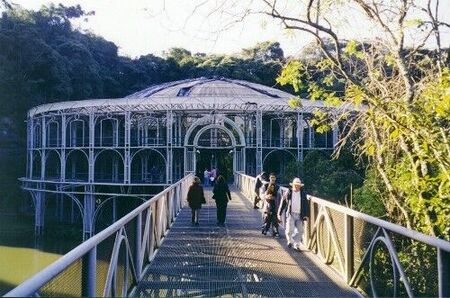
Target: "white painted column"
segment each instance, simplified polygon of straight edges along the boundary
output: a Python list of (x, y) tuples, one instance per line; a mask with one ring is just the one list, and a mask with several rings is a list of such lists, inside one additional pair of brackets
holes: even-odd
[(333, 139), (332, 137), (333, 144), (333, 148), (334, 148), (339, 140), (338, 141), (339, 135), (339, 129), (338, 124), (337, 124), (332, 127)]
[(303, 161), (303, 137), (304, 133), (303, 118), (303, 113), (298, 112), (297, 115), (297, 135), (296, 133), (297, 141), (297, 161)]
[(34, 121), (32, 118), (28, 118), (27, 123), (27, 128), (28, 132), (27, 137), (28, 141), (27, 144), (27, 154), (28, 178), (32, 179), (33, 167), (33, 159), (34, 139)]
[(65, 182), (66, 164), (66, 116), (64, 113), (61, 117), (61, 148), (60, 153), (61, 151), (60, 162), (60, 181)]
[(258, 110), (256, 112), (256, 174), (258, 174), (262, 172), (263, 165), (262, 162), (262, 111)]
[(94, 164), (95, 158), (94, 154), (95, 138), (95, 120), (94, 113), (90, 111), (89, 118), (89, 162), (88, 167), (89, 165), (88, 174), (88, 181), (90, 182), (94, 182)]
[(84, 200), (83, 209), (83, 241), (91, 237), (94, 231), (93, 230), (93, 220), (95, 209), (95, 196), (91, 193), (93, 192), (92, 185), (86, 185), (85, 188)]
[(171, 110), (167, 110), (166, 117), (166, 128), (167, 126), (166, 133), (167, 131), (166, 150), (167, 154), (166, 159), (167, 162), (166, 167), (166, 183), (168, 184), (172, 184), (172, 172), (173, 150), (172, 146), (173, 128), (173, 113)]
[(131, 160), (130, 156), (130, 152), (131, 120), (131, 113), (130, 111), (126, 111), (125, 116), (125, 134), (124, 138), (125, 138), (124, 160), (124, 182), (125, 184), (129, 184), (131, 180), (130, 175), (131, 177), (131, 166), (130, 164)]
[(41, 163), (41, 180), (44, 180), (45, 178), (46, 164), (46, 146), (47, 148), (46, 140), (46, 131), (47, 131), (45, 115), (44, 117), (43, 115), (41, 119), (42, 123), (42, 132), (41, 130), (42, 136), (42, 140)]

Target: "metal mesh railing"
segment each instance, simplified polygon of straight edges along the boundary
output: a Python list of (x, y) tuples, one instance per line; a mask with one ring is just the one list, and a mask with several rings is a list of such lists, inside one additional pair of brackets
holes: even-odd
[[(450, 242), (423, 234), (353, 210), (309, 195), (311, 216), (308, 221), (306, 237), (308, 241), (308, 248), (317, 254), (324, 263), (334, 268), (349, 285), (359, 288), (369, 295), (378, 296), (422, 296), (427, 297), (434, 296), (445, 297), (450, 296)], [(256, 178), (235, 172), (235, 184), (246, 197), (252, 198)], [(287, 190), (282, 188), (283, 192)]]
[(89, 239), (34, 276), (6, 294), (6, 296), (32, 296), (36, 295), (52, 297), (109, 296), (127, 296), (142, 277), (142, 272), (152, 259), (156, 250), (161, 244), (171, 225), (182, 206), (182, 201), (186, 196), (187, 190), (191, 183), (193, 175), (188, 175), (141, 205), (104, 230)]
[(82, 278), (82, 259), (76, 261), (72, 264), (66, 268), (59, 274), (39, 289), (39, 296), (54, 297), (78, 297), (82, 296), (82, 290), (81, 286)]

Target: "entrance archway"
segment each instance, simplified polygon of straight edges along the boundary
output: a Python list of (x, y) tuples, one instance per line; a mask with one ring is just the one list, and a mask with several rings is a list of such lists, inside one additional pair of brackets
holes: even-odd
[[(203, 177), (203, 173), (205, 169), (210, 170), (215, 167), (219, 174), (224, 175), (227, 179), (232, 180), (234, 171), (244, 171), (245, 163), (245, 144), (241, 144), (243, 139), (239, 138), (239, 143), (237, 143), (235, 135), (228, 127), (224, 125), (225, 121), (219, 124), (214, 123), (204, 126), (196, 132), (191, 144), (185, 146), (185, 168), (187, 172), (194, 173), (200, 177)], [(189, 138), (188, 134), (185, 138)], [(207, 123), (201, 123), (204, 125)], [(234, 124), (232, 127), (236, 127)]]

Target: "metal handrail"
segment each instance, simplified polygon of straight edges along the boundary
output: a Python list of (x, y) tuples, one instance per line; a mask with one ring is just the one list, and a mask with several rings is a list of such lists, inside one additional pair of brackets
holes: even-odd
[[(418, 232), (354, 210), (307, 194), (310, 204), (310, 218), (308, 219), (305, 238), (307, 242), (307, 247), (319, 256), (328, 266), (336, 256), (338, 260), (338, 272), (350, 286), (357, 287), (364, 264), (369, 263), (369, 270), (370, 284), (373, 296), (378, 296), (374, 285), (372, 268), (375, 257), (374, 252), (375, 245), (380, 242), (387, 248), (392, 262), (394, 277), (394, 283), (401, 281), (410, 297), (414, 295), (391, 238), (388, 232), (394, 233), (436, 248), (437, 252), (437, 262), (439, 297), (445, 297), (450, 296), (450, 242)], [(355, 268), (354, 243), (354, 220), (359, 220), (376, 226), (377, 230), (365, 251), (364, 255), (358, 268)], [(255, 177), (235, 172), (234, 177), (236, 187), (250, 200), (254, 195)], [(335, 225), (330, 214), (331, 211), (340, 213), (344, 218), (344, 236), (340, 239)], [(328, 238), (328, 247), (326, 252), (322, 251), (320, 245), (324, 241), (324, 237)], [(280, 187), (283, 193), (287, 191), (287, 187)], [(325, 233), (321, 231), (321, 226), (326, 229)], [(394, 297), (396, 294), (396, 286), (394, 286)]]
[[(133, 220), (136, 219), (137, 235), (142, 235), (142, 237), (136, 237), (136, 251), (134, 257), (131, 261), (134, 273), (136, 271), (135, 283), (141, 279), (143, 270), (145, 250), (149, 250), (150, 255), (155, 253), (154, 247), (149, 246), (149, 241), (156, 243), (156, 248), (160, 246), (161, 242), (174, 219), (182, 206), (182, 200), (186, 196), (188, 187), (193, 179), (193, 175), (189, 174), (179, 181), (167, 188), (120, 219), (107, 228), (87, 240), (35, 275), (24, 282), (6, 294), (4, 297), (34, 296), (40, 289), (66, 269), (72, 264), (78, 260), (83, 260), (83, 269), (87, 269), (88, 282), (82, 285), (83, 291), (82, 295), (91, 297), (96, 296), (95, 289), (95, 273), (96, 249), (99, 244), (106, 239), (116, 234), (116, 240), (113, 251), (120, 249), (123, 238), (127, 236), (124, 231), (124, 227)], [(111, 267), (112, 259), (108, 273), (108, 277), (116, 275), (117, 265)], [(142, 223), (142, 215), (146, 211), (145, 230), (143, 234), (141, 233)], [(110, 289), (112, 285), (104, 284), (104, 296), (109, 294), (106, 289)], [(155, 212), (159, 213), (157, 217), (153, 216)], [(153, 235), (157, 235), (156, 239), (152, 239)], [(113, 282), (110, 277), (107, 281)]]

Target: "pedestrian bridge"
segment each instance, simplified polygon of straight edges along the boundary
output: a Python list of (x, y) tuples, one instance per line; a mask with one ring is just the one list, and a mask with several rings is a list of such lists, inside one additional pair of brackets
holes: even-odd
[[(106, 229), (92, 237), (45, 269), (10, 292), (5, 296), (208, 296), (266, 297), (343, 296), (357, 297), (362, 295), (385, 296), (413, 296), (422, 294), (427, 285), (428, 296), (450, 296), (450, 243), (425, 235), (314, 197), (309, 197), (311, 204), (311, 217), (307, 225), (303, 247), (300, 252), (288, 248), (281, 228), (281, 239), (261, 235), (261, 212), (252, 208), (251, 200), (255, 178), (236, 173), (231, 202), (228, 207), (225, 227), (216, 226), (216, 211), (210, 190), (206, 192), (207, 203), (200, 212), (200, 226), (191, 226), (190, 208), (183, 208), (187, 190), (192, 181), (193, 175), (187, 176), (151, 199)], [(405, 261), (405, 243), (420, 243), (429, 249), (429, 256), (434, 265), (426, 268), (425, 280), (418, 285), (414, 270)]]

